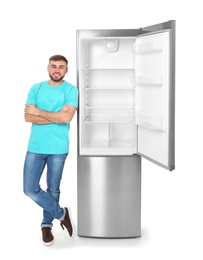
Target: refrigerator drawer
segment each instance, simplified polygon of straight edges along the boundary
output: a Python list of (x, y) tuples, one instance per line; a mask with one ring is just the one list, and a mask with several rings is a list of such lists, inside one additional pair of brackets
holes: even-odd
[(87, 157), (79, 156), (78, 159), (78, 236), (91, 237), (118, 238), (137, 237), (141, 235), (141, 157), (139, 155), (122, 157), (118, 156), (114, 157)]
[(103, 156), (114, 155), (121, 155), (125, 154), (130, 155), (136, 153), (136, 144), (135, 127), (136, 127), (134, 123), (114, 123), (102, 122), (98, 123), (93, 122), (88, 122), (84, 124), (83, 128), (83, 132), (82, 141), (80, 152), (81, 155), (90, 155), (94, 156), (97, 155)]

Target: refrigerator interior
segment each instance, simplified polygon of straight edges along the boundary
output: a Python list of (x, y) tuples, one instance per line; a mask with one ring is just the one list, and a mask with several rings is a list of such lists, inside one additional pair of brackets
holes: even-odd
[(158, 161), (162, 164), (167, 165), (168, 161), (169, 129), (169, 100), (168, 102), (170, 79), (169, 71), (170, 57), (170, 29), (159, 33), (132, 37), (81, 37), (79, 40), (79, 75), (80, 105), (79, 124), (80, 128), (79, 133), (79, 145), (80, 155), (130, 155), (139, 153)]

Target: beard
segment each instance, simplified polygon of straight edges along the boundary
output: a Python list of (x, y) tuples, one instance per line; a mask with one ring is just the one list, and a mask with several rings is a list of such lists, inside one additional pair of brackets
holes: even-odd
[(49, 74), (49, 77), (53, 80), (51, 81), (58, 82), (62, 81), (65, 75), (63, 76), (59, 76), (58, 78), (58, 74), (56, 78), (54, 78), (56, 77)]

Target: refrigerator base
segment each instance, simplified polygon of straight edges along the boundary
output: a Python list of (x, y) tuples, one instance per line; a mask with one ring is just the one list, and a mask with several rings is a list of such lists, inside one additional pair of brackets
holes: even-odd
[(99, 157), (91, 157), (79, 156), (78, 159), (78, 236), (84, 237), (101, 238), (133, 238), (141, 236), (141, 157), (137, 155), (133, 156)]

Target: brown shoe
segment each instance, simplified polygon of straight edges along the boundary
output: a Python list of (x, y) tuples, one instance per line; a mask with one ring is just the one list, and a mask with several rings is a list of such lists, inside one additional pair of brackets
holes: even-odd
[(49, 246), (53, 244), (54, 242), (54, 238), (52, 234), (51, 229), (50, 227), (42, 227), (42, 237), (44, 245)]
[(70, 211), (68, 208), (65, 208), (65, 216), (64, 220), (62, 220), (60, 224), (63, 229), (64, 229), (64, 225), (68, 231), (68, 232), (71, 238), (72, 236), (73, 238), (74, 232), (73, 225), (71, 220)]

